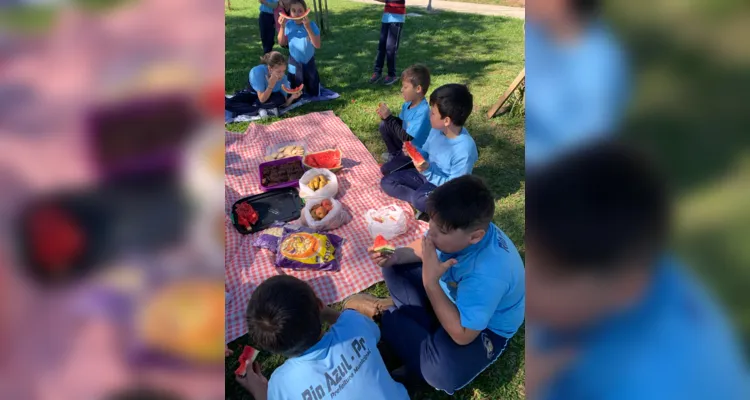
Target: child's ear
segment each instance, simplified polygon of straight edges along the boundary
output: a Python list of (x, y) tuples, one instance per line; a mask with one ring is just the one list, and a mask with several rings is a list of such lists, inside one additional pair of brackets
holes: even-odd
[(452, 125), (452, 119), (449, 117), (444, 117), (443, 120), (445, 127), (448, 127)]
[(421, 85), (417, 85), (419, 86), (416, 86), (415, 91), (420, 94), (424, 94), (423, 89)]
[(487, 231), (483, 229), (479, 229), (472, 232), (470, 236), (470, 242), (471, 244), (475, 244), (481, 241), (484, 237)]

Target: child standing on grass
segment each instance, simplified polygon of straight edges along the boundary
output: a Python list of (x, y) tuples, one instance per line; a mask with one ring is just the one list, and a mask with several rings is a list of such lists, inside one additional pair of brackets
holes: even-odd
[(464, 126), (473, 108), (473, 98), (466, 85), (456, 84), (447, 84), (436, 89), (430, 96), (430, 124), (432, 128), (422, 148), (418, 148), (426, 162), (413, 169), (399, 170), (386, 175), (381, 181), (381, 187), (386, 194), (399, 199), (410, 202), (419, 213), (425, 213), (427, 198), (435, 188), (452, 179), (465, 175), (471, 174), (474, 165), (478, 158), (476, 144)]
[(399, 46), (402, 29), (405, 21), (406, 9), (405, 0), (376, 0), (385, 3), (384, 12), (382, 19), (380, 36), (377, 54), (375, 62), (374, 71), (369, 81), (371, 83), (375, 83), (381, 79), (383, 70), (384, 63), (387, 59), (388, 75), (384, 80), (384, 84), (389, 85), (395, 83), (398, 79), (396, 73), (395, 64), (396, 54)]
[(369, 249), (373, 261), (381, 267), (391, 298), (378, 298), (368, 294), (357, 294), (345, 300), (344, 306), (358, 311), (371, 318), (380, 318), (383, 338), (405, 365), (391, 373), (399, 381), (414, 382), (423, 380), (433, 387), (451, 394), (465, 386), (498, 359), (523, 322), (525, 309), (525, 270), (519, 253), (507, 235), (491, 222), (495, 211), (493, 195), (479, 177), (464, 176), (453, 180), (436, 189), (428, 201), (431, 220), (429, 230), (424, 237), (386, 257)]
[[(265, 280), (252, 295), (247, 310), (248, 336), (249, 344), (258, 349), (289, 358), (274, 371), (269, 381), (263, 376), (257, 363), (248, 369), (247, 376), (237, 381), (250, 392), (256, 400), (329, 399), (334, 397), (344, 400), (366, 399), (370, 400), (409, 400), (406, 389), (390, 377), (377, 347), (381, 332), (374, 322), (354, 310), (345, 310), (340, 313), (323, 305), (308, 284), (292, 276), (280, 275)], [(323, 332), (323, 322), (331, 325), (329, 332)]]
[(379, 130), (388, 152), (382, 155), (385, 163), (381, 168), (382, 175), (387, 175), (395, 170), (405, 166), (412, 167), (410, 158), (402, 153), (403, 142), (410, 141), (417, 147), (423, 147), (431, 129), (430, 120), (430, 108), (425, 96), (430, 84), (430, 71), (425, 65), (416, 64), (409, 67), (402, 74), (402, 83), (401, 92), (405, 102), (398, 117), (393, 116), (385, 103), (380, 103), (377, 112), (382, 120)]
[(282, 86), (289, 88), (290, 84), (285, 74), (287, 63), (286, 58), (279, 52), (273, 51), (266, 54), (261, 58), (262, 64), (252, 68), (249, 74), (249, 80), (251, 91), (249, 92), (251, 99), (244, 99), (244, 103), (254, 104), (258, 108), (267, 110), (288, 106), (300, 97), (301, 93), (295, 93), (287, 96), (282, 89)]
[(260, 35), (264, 54), (271, 52), (273, 48), (275, 28), (274, 10), (278, 5), (278, 0), (258, 0), (260, 3), (260, 12), (259, 19)]
[[(315, 61), (315, 49), (319, 49), (321, 45), (320, 30), (316, 23), (306, 17), (299, 20), (288, 20), (281, 14), (278, 21), (285, 28), (279, 31), (278, 36), (279, 44), (283, 46), (288, 44), (290, 56), (288, 68), (288, 78), (294, 88), (304, 84), (304, 94), (310, 97), (320, 96), (320, 80)], [(284, 5), (288, 8), (287, 12), (291, 16), (296, 18), (304, 14), (308, 9), (304, 0), (285, 0)]]

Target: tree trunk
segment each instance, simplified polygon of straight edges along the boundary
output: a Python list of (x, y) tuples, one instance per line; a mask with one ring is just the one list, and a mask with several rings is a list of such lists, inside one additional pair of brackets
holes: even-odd
[(428, 1), (427, 10), (428, 12), (433, 10), (432, 7), (432, 0), (430, 0)]

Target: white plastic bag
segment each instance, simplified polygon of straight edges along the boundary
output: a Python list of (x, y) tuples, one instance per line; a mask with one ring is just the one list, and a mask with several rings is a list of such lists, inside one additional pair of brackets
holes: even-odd
[[(300, 193), (300, 197), (307, 200), (313, 199), (334, 198), (338, 193), (338, 181), (336, 175), (327, 169), (310, 169), (302, 175), (299, 181)], [(318, 175), (324, 175), (329, 182), (322, 188), (315, 191), (306, 185)]]
[[(322, 198), (320, 199), (314, 199), (307, 202), (303, 210), (303, 218), (305, 225), (317, 231), (324, 231), (336, 229), (349, 221), (349, 216), (340, 202), (332, 198)], [(332, 210), (321, 220), (315, 220), (311, 214), (311, 209), (322, 203), (325, 200), (330, 200), (332, 204)]]
[(370, 209), (365, 213), (365, 217), (370, 235), (373, 239), (381, 234), (386, 240), (390, 240), (406, 232), (407, 228), (407, 218), (402, 208), (395, 205), (390, 205), (376, 210)]

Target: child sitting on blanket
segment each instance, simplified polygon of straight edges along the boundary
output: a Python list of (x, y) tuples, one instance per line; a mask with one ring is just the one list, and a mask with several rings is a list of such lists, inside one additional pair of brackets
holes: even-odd
[[(288, 69), (288, 78), (294, 88), (304, 83), (304, 92), (306, 96), (315, 97), (320, 95), (320, 80), (315, 61), (315, 50), (321, 47), (320, 31), (316, 23), (305, 17), (300, 20), (287, 20), (283, 15), (279, 15), (279, 23), (285, 28), (278, 33), (278, 41), (281, 46), (288, 45), (290, 55)], [(304, 0), (285, 0), (283, 4), (287, 8), (286, 13), (295, 18), (304, 14), (308, 9)]]
[(261, 59), (262, 64), (252, 68), (249, 74), (249, 80), (252, 92), (257, 95), (257, 100), (261, 108), (268, 109), (288, 106), (301, 96), (301, 92), (288, 95), (282, 90), (282, 85), (290, 89), (290, 83), (285, 75), (287, 61), (281, 53), (273, 51), (264, 55)]
[[(238, 382), (250, 392), (256, 400), (313, 399), (334, 398), (340, 399), (409, 400), (406, 389), (390, 377), (383, 360), (376, 346), (380, 338), (380, 330), (374, 322), (354, 310), (345, 310), (340, 313), (323, 305), (307, 283), (292, 276), (280, 275), (269, 278), (256, 288), (247, 307), (248, 338), (250, 346), (289, 358), (277, 368), (268, 380), (262, 375), (258, 364), (254, 364), (243, 378), (238, 378)], [(324, 333), (322, 327), (323, 322), (331, 325), (330, 330)]]
[(426, 212), (426, 202), (429, 195), (435, 188), (452, 179), (471, 173), (478, 156), (476, 145), (464, 125), (472, 110), (473, 98), (467, 87), (460, 84), (447, 84), (436, 89), (430, 96), (430, 124), (432, 128), (424, 144), (419, 150), (426, 162), (413, 169), (398, 170), (387, 175), (381, 180), (381, 186), (384, 192), (391, 196), (411, 203), (413, 207), (421, 213)]
[(430, 107), (425, 97), (430, 84), (430, 71), (425, 65), (416, 64), (409, 67), (402, 74), (402, 83), (401, 92), (405, 102), (402, 106), (398, 117), (392, 115), (390, 110), (385, 103), (380, 103), (377, 112), (382, 120), (379, 130), (388, 152), (382, 155), (385, 163), (381, 168), (383, 175), (387, 175), (399, 168), (406, 166), (412, 167), (410, 158), (402, 152), (403, 143), (410, 140), (416, 147), (423, 147), (431, 129), (430, 120)]
[(383, 340), (394, 349), (405, 365), (393, 372), (394, 379), (408, 381), (424, 380), (433, 387), (451, 394), (465, 386), (500, 357), (508, 342), (524, 321), (525, 301), (525, 272), (522, 260), (516, 248), (507, 235), (491, 222), (494, 214), (494, 196), (478, 177), (464, 176), (448, 182), (436, 189), (427, 201), (431, 219), (429, 229), (425, 236), (407, 247), (399, 248), (390, 256), (384, 256), (369, 249), (372, 260), (381, 267), (391, 298), (378, 298), (365, 293), (352, 296), (343, 303), (345, 307), (354, 309), (371, 318), (380, 317)]

